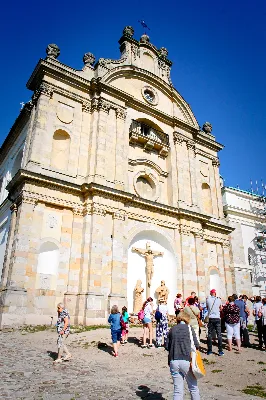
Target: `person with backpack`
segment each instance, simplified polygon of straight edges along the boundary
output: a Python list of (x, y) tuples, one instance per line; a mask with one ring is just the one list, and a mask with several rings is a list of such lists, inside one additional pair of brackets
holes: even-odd
[(235, 294), (233, 295), (235, 299), (234, 304), (238, 306), (240, 310), (240, 333), (241, 341), (243, 346), (248, 347), (250, 346), (249, 335), (246, 322), (247, 320), (246, 315), (247, 311), (246, 308), (246, 304), (243, 298), (244, 297), (243, 295), (240, 299), (237, 294)]
[[(144, 348), (148, 347), (149, 348), (154, 347), (153, 342), (152, 344), (153, 336), (152, 320), (153, 306), (153, 298), (149, 297), (144, 303), (142, 309), (138, 314), (142, 313), (143, 319), (142, 318), (143, 328), (143, 343), (141, 347)], [(148, 337), (149, 337), (149, 343), (147, 346), (146, 342)]]
[(159, 304), (155, 313), (156, 327), (156, 346), (158, 347), (162, 347), (162, 342), (164, 338), (164, 345), (165, 345), (168, 334), (168, 308), (166, 303), (161, 303), (163, 304)]

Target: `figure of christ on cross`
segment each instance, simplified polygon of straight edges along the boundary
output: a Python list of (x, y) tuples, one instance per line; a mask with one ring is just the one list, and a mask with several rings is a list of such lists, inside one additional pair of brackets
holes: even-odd
[(132, 248), (132, 251), (139, 253), (141, 256), (145, 257), (146, 263), (146, 298), (150, 297), (150, 293), (151, 281), (153, 276), (154, 270), (154, 266), (153, 261), (155, 256), (162, 256), (165, 254), (162, 252), (160, 252), (152, 250), (148, 241), (146, 244), (146, 249), (136, 248)]

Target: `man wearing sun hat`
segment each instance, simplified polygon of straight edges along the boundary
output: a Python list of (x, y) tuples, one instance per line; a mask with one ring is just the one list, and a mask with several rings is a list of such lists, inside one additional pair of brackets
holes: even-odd
[(208, 311), (208, 319), (209, 317), (208, 326), (208, 333), (207, 342), (208, 348), (207, 355), (213, 354), (212, 353), (212, 335), (215, 330), (218, 338), (218, 353), (219, 357), (224, 355), (222, 347), (221, 323), (220, 312), (222, 308), (221, 299), (217, 297), (216, 296), (216, 289), (212, 289), (210, 292), (210, 296), (206, 299), (206, 303)]

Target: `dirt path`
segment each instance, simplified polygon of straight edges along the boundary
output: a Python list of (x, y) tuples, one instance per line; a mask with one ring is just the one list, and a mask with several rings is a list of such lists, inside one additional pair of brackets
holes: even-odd
[[(71, 334), (67, 341), (73, 357), (70, 361), (54, 366), (51, 357), (56, 350), (56, 333), (48, 330), (43, 332), (29, 333), (16, 332), (0, 333), (0, 346), (1, 350), (0, 359), (0, 398), (5, 400), (12, 399), (74, 400), (83, 399), (97, 400), (136, 399), (140, 398), (152, 400), (172, 400), (173, 387), (167, 363), (167, 352), (163, 349), (142, 349), (137, 345), (141, 332), (141, 328), (131, 328), (129, 343), (122, 347), (118, 359), (110, 356), (110, 329), (102, 329), (86, 332)], [(204, 339), (202, 345), (203, 358), (209, 359), (206, 364), (207, 376), (199, 382), (201, 399), (206, 400), (214, 399), (221, 400), (259, 399), (260, 398), (240, 392), (249, 385), (260, 384), (266, 389), (266, 353), (253, 348), (243, 349), (241, 354), (225, 351), (225, 357), (214, 355), (206, 357), (206, 344)], [(257, 346), (256, 338), (252, 333), (251, 338), (252, 343)], [(190, 399), (187, 391), (185, 399)], [(98, 342), (102, 343), (98, 349)], [(204, 332), (201, 339), (205, 338)], [(218, 347), (214, 347), (215, 353)]]

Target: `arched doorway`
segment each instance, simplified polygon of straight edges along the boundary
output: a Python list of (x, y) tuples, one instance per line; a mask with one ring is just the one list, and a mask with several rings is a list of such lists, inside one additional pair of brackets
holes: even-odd
[(151, 297), (154, 299), (154, 308), (157, 304), (157, 296), (155, 292), (160, 285), (163, 279), (169, 290), (168, 305), (170, 314), (174, 314), (174, 310), (173, 305), (177, 289), (177, 262), (171, 245), (167, 239), (160, 233), (153, 230), (144, 230), (134, 236), (129, 245), (128, 254), (127, 286), (127, 292), (128, 308), (129, 312), (133, 311), (134, 288), (135, 288), (137, 280), (142, 280), (142, 288), (144, 288), (143, 301), (146, 299), (146, 263), (145, 258), (138, 253), (132, 250), (132, 248), (136, 248), (145, 249), (147, 242), (149, 242), (151, 249), (157, 252), (163, 252), (163, 256), (158, 256), (154, 257), (154, 272), (151, 283), (150, 292)]

